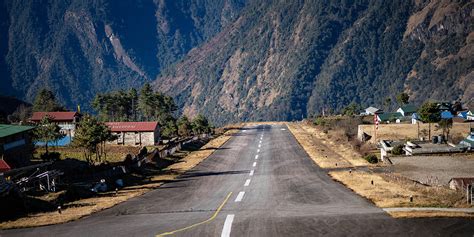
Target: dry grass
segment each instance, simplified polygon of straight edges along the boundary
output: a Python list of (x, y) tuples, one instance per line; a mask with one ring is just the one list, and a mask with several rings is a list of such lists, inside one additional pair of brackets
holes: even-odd
[(231, 129), (224, 134), (210, 141), (199, 150), (192, 152), (179, 162), (170, 166), (165, 170), (172, 171), (165, 174), (152, 176), (147, 184), (133, 186), (129, 186), (119, 191), (117, 195), (113, 192), (102, 193), (100, 197), (89, 198), (65, 204), (63, 208), (62, 214), (55, 212), (50, 212), (33, 214), (13, 221), (4, 222), (0, 223), (0, 229), (6, 229), (32, 227), (56, 224), (72, 221), (91, 214), (114, 206), (131, 198), (139, 196), (149, 191), (157, 188), (166, 181), (174, 179), (183, 173), (191, 169), (200, 163), (231, 138), (231, 135), (239, 130)]
[[(347, 171), (335, 171), (328, 173), (332, 178), (340, 182), (360, 195), (372, 201), (379, 207), (385, 208), (390, 207), (466, 207), (462, 194), (444, 187), (433, 187), (425, 186), (411, 182), (401, 180), (397, 181), (385, 176), (361, 171), (357, 171), (350, 173)], [(413, 202), (410, 202), (410, 196), (413, 196)], [(374, 182), (373, 186), (370, 181)]]
[(433, 211), (416, 211), (402, 212), (399, 211), (395, 212), (387, 212), (389, 215), (395, 218), (423, 218), (444, 217), (454, 217), (458, 218), (459, 217), (470, 218), (474, 218), (474, 214), (470, 213), (458, 212), (453, 212)]
[(358, 153), (352, 149), (348, 142), (334, 141), (328, 137), (328, 135), (315, 126), (302, 123), (289, 123), (286, 125), (314, 162), (323, 168), (349, 167), (364, 166), (369, 166), (370, 164), (360, 157)]

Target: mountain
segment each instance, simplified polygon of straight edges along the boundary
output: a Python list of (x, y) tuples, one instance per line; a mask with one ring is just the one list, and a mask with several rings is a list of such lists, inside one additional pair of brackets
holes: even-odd
[(212, 37), (235, 18), (246, 3), (241, 0), (200, 0), (191, 2), (186, 0), (160, 1), (147, 0), (131, 1), (91, 0), (77, 0), (55, 1), (41, 0), (35, 1), (5, 0), (0, 2), (0, 74), (3, 79), (0, 83), (0, 93), (15, 96), (31, 102), (39, 89), (46, 87), (52, 89), (63, 103), (74, 109), (78, 103), (86, 110), (90, 107), (90, 102), (97, 92), (103, 92), (122, 88), (141, 87), (143, 83), (153, 80), (164, 68), (178, 60), (194, 47)]
[(365, 0), (310, 1), (206, 0), (160, 0), (120, 1), (100, 0), (34, 1), (4, 0), (0, 6), (0, 74), (4, 79), (0, 83), (0, 92), (31, 101), (38, 89), (45, 86), (52, 88), (69, 107), (79, 104), (85, 109), (96, 93), (122, 88), (139, 87), (145, 82), (153, 82), (154, 88), (174, 97), (183, 113), (192, 116), (202, 112), (218, 125), (230, 122), (252, 120), (293, 120), (327, 111), (337, 111), (354, 102), (364, 106), (382, 106), (388, 97), (392, 100), (391, 108), (395, 107), (395, 96), (401, 92), (408, 92), (412, 103), (419, 104), (426, 100), (450, 100), (459, 99), (473, 107), (474, 55), (474, 5), (472, 1), (439, 0), (387, 1)]
[(208, 42), (189, 52), (185, 59), (155, 81), (156, 88), (177, 97), (186, 114), (204, 113), (219, 122), (247, 120), (293, 120), (330, 110), (339, 110), (353, 102), (366, 106), (374, 105), (381, 106), (387, 97), (395, 101), (395, 95), (403, 91), (409, 92), (413, 102), (418, 104), (428, 99), (441, 100), (461, 99), (465, 102), (473, 98), (473, 54), (472, 45), (474, 17), (472, 13), (474, 4), (470, 1), (363, 1), (291, 1), (278, 1), (250, 4), (236, 21)]

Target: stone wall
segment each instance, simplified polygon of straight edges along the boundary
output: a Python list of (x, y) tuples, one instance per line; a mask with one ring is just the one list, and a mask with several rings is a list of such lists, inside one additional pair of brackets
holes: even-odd
[[(377, 137), (377, 141), (384, 140), (398, 140), (413, 139), (417, 139), (418, 135), (418, 130), (422, 131), (424, 129), (428, 132), (429, 125), (426, 123), (422, 123), (418, 124), (380, 124), (376, 132)], [(469, 130), (469, 123), (454, 123), (452, 128), (450, 131), (450, 138), (454, 136), (458, 136), (467, 137)], [(358, 136), (359, 140), (362, 140), (362, 134), (365, 133), (373, 137), (367, 142), (374, 143), (374, 125), (358, 125)], [(436, 125), (434, 122), (431, 126), (431, 136), (442, 134), (442, 129), (436, 129)], [(429, 139), (427, 135), (423, 139)], [(422, 136), (421, 131), (419, 136)]]

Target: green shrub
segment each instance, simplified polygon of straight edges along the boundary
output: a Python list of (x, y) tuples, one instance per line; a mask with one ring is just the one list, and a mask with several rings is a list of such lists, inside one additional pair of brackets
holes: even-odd
[(366, 160), (370, 163), (373, 164), (378, 163), (378, 159), (376, 155), (372, 154), (368, 154), (370, 155), (367, 155), (363, 158)]
[(391, 152), (394, 155), (402, 155), (403, 153), (403, 149), (404, 145), (400, 144), (400, 145), (395, 146)]
[(323, 117), (318, 117), (314, 120), (314, 124), (316, 125), (325, 126), (327, 122), (326, 121)]

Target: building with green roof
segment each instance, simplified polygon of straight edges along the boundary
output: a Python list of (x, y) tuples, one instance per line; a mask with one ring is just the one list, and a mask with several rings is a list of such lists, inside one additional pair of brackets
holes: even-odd
[(417, 107), (413, 105), (406, 105), (402, 106), (396, 111), (402, 114), (402, 116), (412, 116), (412, 114), (417, 112)]
[(394, 122), (398, 119), (403, 119), (404, 116), (400, 113), (398, 112), (394, 112), (396, 113), (387, 113), (377, 114), (377, 118), (379, 122)]
[(36, 127), (30, 126), (13, 125), (5, 124), (0, 124), (0, 155), (6, 162), (10, 167), (15, 168), (23, 166), (28, 165), (32, 156), (33, 147), (32, 143), (31, 132)]

